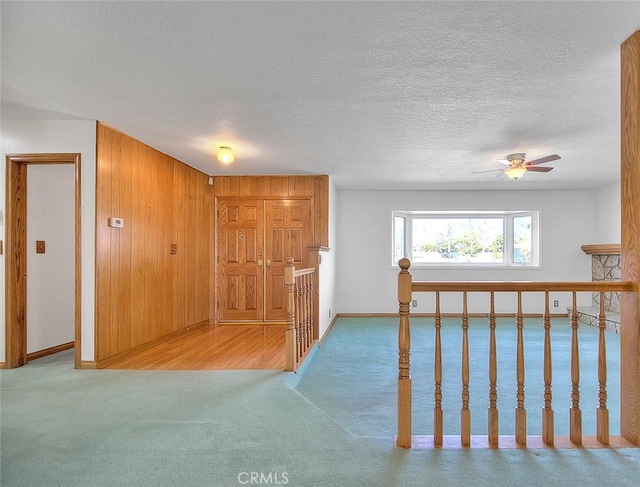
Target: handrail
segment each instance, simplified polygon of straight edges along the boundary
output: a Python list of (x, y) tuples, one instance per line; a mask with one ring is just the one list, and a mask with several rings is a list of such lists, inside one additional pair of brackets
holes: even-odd
[(600, 292), (638, 292), (637, 284), (633, 282), (605, 281), (575, 282), (568, 282), (542, 281), (538, 282), (528, 281), (413, 281), (411, 288), (413, 292), (519, 292), (544, 292), (548, 291), (555, 292), (581, 292), (585, 291)]
[(303, 269), (296, 269), (294, 273), (294, 274), (296, 277), (306, 275), (315, 273), (315, 268), (307, 268)]

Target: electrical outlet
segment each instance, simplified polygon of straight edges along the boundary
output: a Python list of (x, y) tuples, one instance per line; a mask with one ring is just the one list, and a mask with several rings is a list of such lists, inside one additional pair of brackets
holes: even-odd
[(412, 307), (417, 307), (417, 300), (412, 300)]
[(553, 306), (556, 308), (559, 307), (559, 300), (554, 300), (553, 302)]

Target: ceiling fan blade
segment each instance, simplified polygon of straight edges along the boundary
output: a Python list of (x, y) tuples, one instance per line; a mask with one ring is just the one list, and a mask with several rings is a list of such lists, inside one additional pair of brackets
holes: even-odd
[(552, 170), (554, 168), (552, 167), (534, 167), (526, 166), (526, 170), (528, 171), (539, 172), (548, 172)]
[(477, 174), (482, 173), (493, 172), (497, 171), (504, 172), (504, 170), (502, 169), (492, 169), (490, 170), (477, 171), (470, 173), (473, 174)]
[(496, 162), (498, 162), (507, 166), (510, 166), (511, 164), (511, 162), (509, 160), (505, 159), (497, 159)]
[(551, 154), (553, 155), (546, 156), (532, 161), (529, 161), (525, 164), (532, 166), (560, 159), (560, 156), (556, 154)]

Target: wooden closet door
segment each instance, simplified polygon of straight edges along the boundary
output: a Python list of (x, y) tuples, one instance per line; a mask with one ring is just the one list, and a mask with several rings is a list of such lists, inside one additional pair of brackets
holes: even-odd
[(303, 268), (308, 267), (307, 249), (312, 243), (311, 201), (307, 199), (293, 199), (289, 200), (266, 200), (266, 266), (265, 270), (266, 274), (265, 320), (272, 321), (286, 321), (286, 301), (284, 293), (284, 271), (287, 257), (293, 257), (296, 268)]
[(219, 229), (218, 238), (219, 250), (218, 283), (221, 296), (219, 307), (219, 321), (264, 321), (264, 267), (263, 263), (264, 201), (255, 199), (230, 199), (228, 200), (219, 200)]

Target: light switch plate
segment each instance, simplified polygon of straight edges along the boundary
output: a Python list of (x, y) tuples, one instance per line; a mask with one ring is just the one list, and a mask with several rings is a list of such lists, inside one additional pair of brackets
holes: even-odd
[(40, 254), (44, 254), (46, 251), (46, 246), (45, 241), (39, 240), (37, 240), (36, 243), (36, 253)]

